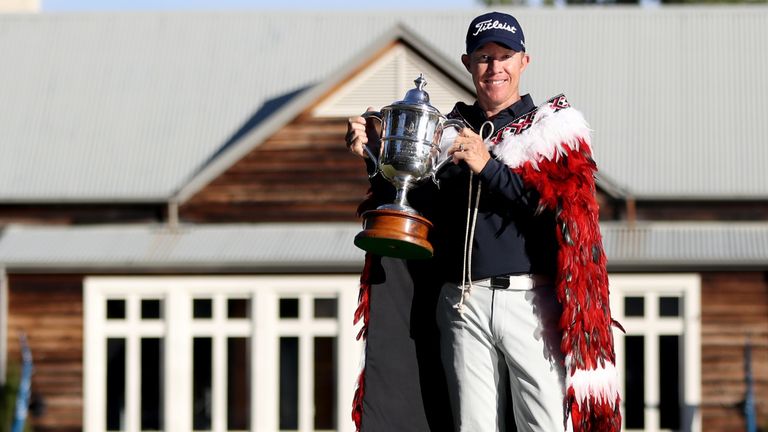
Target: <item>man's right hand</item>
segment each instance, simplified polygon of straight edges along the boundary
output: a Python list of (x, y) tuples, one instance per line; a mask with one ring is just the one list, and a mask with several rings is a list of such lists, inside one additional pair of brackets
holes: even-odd
[[(375, 127), (375, 119), (371, 118), (367, 120), (361, 116), (349, 118), (347, 124), (347, 131), (345, 138), (347, 148), (353, 153), (366, 159), (368, 156), (363, 147), (364, 145), (368, 144), (369, 140), (376, 141), (371, 143), (374, 148), (378, 148), (378, 134)], [(374, 107), (368, 107), (366, 111), (373, 111)]]

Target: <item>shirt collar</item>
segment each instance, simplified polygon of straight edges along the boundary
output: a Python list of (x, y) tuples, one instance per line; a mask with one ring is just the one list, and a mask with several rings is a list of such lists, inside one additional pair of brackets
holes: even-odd
[[(517, 101), (507, 108), (501, 111), (491, 120), (494, 126), (495, 131), (508, 124), (515, 119), (535, 109), (536, 107), (530, 94), (525, 94)], [(457, 107), (459, 112), (464, 119), (474, 130), (478, 131), (484, 122), (488, 120), (483, 109), (476, 102), (472, 105), (460, 104)]]

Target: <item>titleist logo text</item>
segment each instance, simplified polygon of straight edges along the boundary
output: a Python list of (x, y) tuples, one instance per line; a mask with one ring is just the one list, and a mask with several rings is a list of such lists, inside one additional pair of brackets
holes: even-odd
[(499, 22), (498, 20), (489, 20), (484, 21), (480, 22), (475, 25), (477, 29), (473, 36), (475, 36), (484, 31), (492, 29), (500, 29), (508, 31), (512, 33), (516, 33), (517, 29), (515, 27), (503, 22)]

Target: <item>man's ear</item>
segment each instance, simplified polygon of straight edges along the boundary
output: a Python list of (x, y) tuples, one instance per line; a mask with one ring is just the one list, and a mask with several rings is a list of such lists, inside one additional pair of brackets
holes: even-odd
[(470, 69), (470, 59), (469, 55), (465, 54), (463, 54), (461, 58), (461, 60), (467, 70), (471, 72)]
[(521, 60), (522, 64), (521, 72), (525, 70), (530, 62), (530, 56), (524, 52), (523, 51), (523, 56)]

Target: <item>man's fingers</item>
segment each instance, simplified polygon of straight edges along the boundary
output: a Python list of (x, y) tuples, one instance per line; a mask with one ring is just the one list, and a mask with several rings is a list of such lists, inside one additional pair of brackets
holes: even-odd
[(347, 141), (348, 145), (363, 144), (368, 142), (367, 136), (359, 131), (351, 131), (347, 136)]
[(357, 137), (359, 138), (352, 140), (354, 141), (349, 142), (348, 147), (350, 151), (351, 152), (359, 156), (363, 157), (367, 157), (363, 147), (364, 146), (364, 142), (361, 138)]
[(478, 135), (471, 129), (467, 127), (464, 128), (463, 127), (459, 135), (465, 137), (470, 137)]

